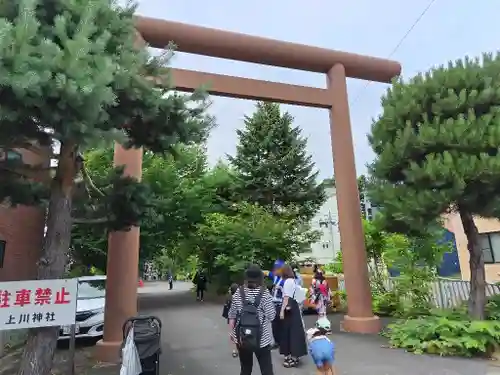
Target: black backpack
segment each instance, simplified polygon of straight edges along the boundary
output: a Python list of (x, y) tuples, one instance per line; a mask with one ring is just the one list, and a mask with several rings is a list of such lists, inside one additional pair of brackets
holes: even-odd
[(261, 299), (263, 295), (264, 289), (260, 287), (260, 292), (255, 298), (254, 302), (247, 300), (244, 290), (244, 287), (240, 287), (240, 294), (242, 301), (242, 309), (239, 315), (238, 323), (236, 329), (236, 335), (240, 346), (245, 349), (255, 351), (259, 349), (260, 345), (262, 330), (258, 312)]

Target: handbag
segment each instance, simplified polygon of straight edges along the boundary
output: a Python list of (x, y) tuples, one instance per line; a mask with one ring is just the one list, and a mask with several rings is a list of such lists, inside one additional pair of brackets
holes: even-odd
[(231, 305), (231, 301), (226, 301), (226, 302), (223, 307), (222, 313), (222, 317), (225, 317), (223, 318), (228, 319), (228, 316)]

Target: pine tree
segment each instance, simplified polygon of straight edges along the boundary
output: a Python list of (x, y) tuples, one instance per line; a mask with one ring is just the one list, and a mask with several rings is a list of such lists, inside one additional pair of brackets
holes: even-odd
[(295, 217), (305, 220), (311, 219), (325, 199), (323, 186), (316, 181), (318, 173), (314, 170), (315, 166), (306, 150), (307, 140), (301, 136), (301, 130), (293, 125), (293, 117), (287, 112), (281, 113), (279, 104), (259, 102), (253, 115), (244, 119), (245, 129), (236, 131), (240, 142), (237, 146), (236, 156), (229, 158), (230, 163), (237, 172), (240, 192), (241, 196), (249, 202), (256, 203), (271, 210), (274, 214), (279, 214), (284, 210), (293, 211)]
[[(197, 141), (205, 136), (208, 123), (200, 95), (184, 96), (172, 94), (169, 87), (154, 87), (151, 76), (166, 76), (164, 57), (151, 59), (145, 46), (137, 46), (133, 17), (135, 6), (119, 7), (114, 0), (13, 0), (0, 2), (0, 147), (4, 151), (45, 146), (50, 147), (55, 140), (60, 144), (60, 151), (52, 155), (58, 163), (52, 175), (46, 174), (48, 165), (25, 165), (22, 160), (3, 160), (0, 164), (0, 203), (37, 205), (47, 202), (47, 230), (38, 266), (38, 279), (56, 279), (64, 276), (73, 219), (73, 195), (79, 193), (76, 181), (86, 178), (82, 155), (86, 148), (103, 139), (120, 141), (127, 147), (144, 147), (156, 153), (169, 151), (175, 143)], [(112, 229), (124, 229), (137, 224), (144, 212), (142, 205), (146, 203), (145, 191), (135, 179), (123, 177), (119, 169), (109, 175), (111, 186), (103, 200), (109, 213), (109, 223)], [(19, 372), (23, 375), (49, 375), (59, 327), (30, 330)], [(35, 183), (29, 177), (45, 175), (46, 179)]]
[(444, 213), (455, 212), (459, 214), (467, 237), (470, 260), (471, 288), (469, 303), (469, 313), (472, 318), (484, 319), (485, 297), (485, 272), (483, 254), (479, 241), (479, 235), (473, 216), (500, 218), (500, 56), (484, 55), (482, 60), (466, 58), (417, 76), (408, 82), (399, 81), (394, 83), (382, 100), (383, 112), (373, 125), (369, 140), (377, 158), (371, 167), (372, 176), (370, 194), (381, 207), (386, 229), (416, 236), (423, 234)]

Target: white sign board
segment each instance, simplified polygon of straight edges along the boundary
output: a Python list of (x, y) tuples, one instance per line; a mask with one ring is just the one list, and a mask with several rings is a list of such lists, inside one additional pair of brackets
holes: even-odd
[(8, 282), (4, 282), (0, 283), (0, 330), (6, 330), (69, 325), (75, 324), (77, 300), (78, 279), (58, 279), (56, 280), (35, 280)]

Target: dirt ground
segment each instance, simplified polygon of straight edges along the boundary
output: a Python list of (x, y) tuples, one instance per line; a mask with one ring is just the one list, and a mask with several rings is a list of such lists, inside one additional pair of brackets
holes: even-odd
[[(92, 357), (93, 346), (86, 343), (77, 346), (75, 353), (75, 375), (115, 375), (119, 374), (119, 366), (114, 366), (106, 365), (96, 362)], [(18, 366), (21, 360), (23, 348), (21, 347), (8, 351), (6, 355), (0, 358), (0, 375), (13, 375), (17, 374)], [(70, 374), (69, 350), (65, 346), (60, 346), (56, 351), (52, 373), (54, 375), (66, 375)]]

